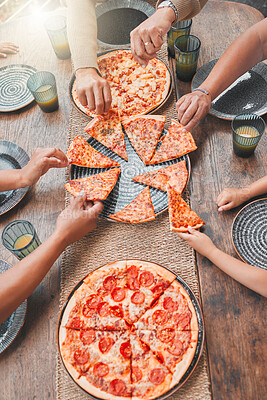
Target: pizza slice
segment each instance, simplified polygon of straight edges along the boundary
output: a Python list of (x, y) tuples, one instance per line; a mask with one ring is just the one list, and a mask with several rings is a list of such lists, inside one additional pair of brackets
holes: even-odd
[(195, 142), (190, 132), (183, 132), (184, 128), (181, 124), (174, 120), (173, 119), (166, 135), (162, 139), (162, 144), (149, 163), (151, 165), (163, 162), (169, 160), (177, 158), (192, 151), (197, 149)]
[(145, 400), (157, 398), (168, 391), (171, 387), (172, 379), (172, 375), (163, 363), (161, 363), (148, 347), (142, 342), (140, 340), (137, 335), (133, 332), (130, 338), (132, 354), (131, 368), (132, 370), (132, 400)]
[(138, 321), (134, 324), (134, 328), (138, 330), (154, 330), (156, 325), (159, 329), (175, 329), (179, 331), (190, 330), (198, 331), (198, 322), (195, 310), (190, 298), (185, 290), (179, 282), (176, 279), (164, 292), (149, 310), (146, 311)]
[(205, 224), (203, 220), (193, 211), (191, 209), (187, 204), (181, 197), (178, 192), (173, 189), (169, 184), (167, 189), (168, 197), (168, 205), (170, 224), (170, 228), (172, 231), (183, 232), (187, 232), (189, 227), (196, 229), (198, 229)]
[(147, 165), (153, 156), (166, 120), (166, 116), (156, 115), (138, 115), (131, 117), (122, 119), (122, 123), (125, 131), (134, 148), (141, 159)]
[(175, 164), (162, 168), (157, 171), (153, 170), (144, 174), (132, 178), (134, 181), (159, 189), (163, 191), (167, 191), (167, 183), (169, 182), (172, 186), (178, 193), (182, 193), (185, 187), (188, 177), (188, 172), (186, 167), (186, 163), (184, 160)]
[(110, 170), (94, 175), (89, 176), (84, 178), (76, 179), (70, 181), (64, 185), (67, 190), (74, 196), (77, 197), (83, 190), (87, 195), (87, 201), (101, 200), (105, 200), (108, 196), (114, 187), (117, 181), (118, 177), (120, 173), (120, 168), (115, 168)]
[(150, 194), (149, 187), (146, 187), (136, 198), (123, 209), (113, 215), (109, 215), (110, 218), (120, 222), (129, 223), (134, 223), (132, 224), (147, 222), (155, 219), (155, 215), (153, 206)]
[(126, 160), (127, 160), (127, 154), (124, 139), (124, 135), (118, 114), (115, 111), (111, 110), (107, 115), (95, 117), (86, 127), (84, 130), (91, 136), (105, 146)]
[(110, 159), (93, 148), (86, 140), (79, 136), (76, 136), (73, 140), (67, 152), (67, 157), (72, 165), (73, 164), (84, 167), (95, 168), (105, 168), (119, 166), (119, 163)]

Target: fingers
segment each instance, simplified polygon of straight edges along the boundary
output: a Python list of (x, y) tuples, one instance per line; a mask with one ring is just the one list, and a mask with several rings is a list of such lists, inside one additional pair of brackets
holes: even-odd
[(69, 162), (68, 159), (64, 153), (58, 148), (46, 148), (42, 149), (38, 149), (35, 151), (41, 153), (41, 156), (45, 157), (47, 160), (51, 158), (52, 157), (53, 157), (57, 160), (49, 160), (55, 162), (54, 165), (56, 167), (61, 167), (68, 166)]
[[(85, 91), (83, 90), (77, 90), (77, 93), (79, 100), (84, 107), (85, 107), (89, 104), (89, 100), (87, 96)], [(94, 104), (93, 105), (94, 107)]]
[(188, 233), (177, 232), (177, 235), (181, 238), (187, 241), (190, 237), (190, 234)]
[(0, 53), (0, 58), (6, 58), (8, 56), (4, 53)]
[(0, 53), (2, 57), (6, 57), (6, 54), (15, 54), (19, 51), (19, 47), (12, 43), (4, 43), (0, 44)]
[(108, 83), (106, 81), (106, 83), (103, 90), (104, 100), (104, 113), (107, 113), (109, 110), (111, 105), (112, 99), (110, 87)]
[(141, 37), (136, 30), (135, 30), (131, 32), (131, 49), (133, 56), (138, 63), (144, 68), (145, 68), (149, 60), (147, 57), (145, 48), (144, 43)]
[(218, 210), (220, 212), (229, 210), (234, 207), (234, 206), (233, 202), (229, 202), (229, 203), (219, 207)]
[(83, 190), (74, 200), (71, 205), (73, 209), (79, 210), (83, 209), (83, 206), (86, 201), (87, 195)]
[(102, 211), (103, 211), (104, 207), (103, 203), (100, 201), (95, 201), (94, 200), (93, 205), (90, 209), (90, 213), (93, 213), (96, 218)]

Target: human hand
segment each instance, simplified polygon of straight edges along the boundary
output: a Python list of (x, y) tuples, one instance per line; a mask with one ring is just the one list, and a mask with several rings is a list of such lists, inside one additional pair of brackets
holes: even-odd
[(177, 232), (178, 236), (183, 239), (192, 247), (199, 253), (208, 258), (213, 249), (216, 249), (216, 247), (208, 236), (203, 233), (202, 233), (197, 230), (192, 229), (194, 228), (189, 227), (189, 233), (183, 233)]
[(7, 54), (17, 54), (19, 52), (19, 48), (18, 46), (14, 44), (9, 42), (4, 42), (6, 43), (0, 43), (0, 58), (6, 58), (7, 56)]
[(112, 99), (110, 87), (108, 81), (100, 76), (95, 68), (84, 68), (76, 70), (76, 88), (79, 100), (83, 106), (87, 106), (91, 111), (95, 111), (98, 115), (105, 114), (109, 111), (111, 105)]
[(141, 66), (145, 68), (149, 61), (157, 56), (157, 51), (159, 51), (163, 43), (163, 37), (169, 30), (173, 21), (175, 20), (175, 13), (171, 7), (165, 7), (159, 9), (150, 17), (143, 22), (132, 31), (130, 35), (131, 39), (131, 50), (133, 55), (136, 60)]
[(97, 225), (97, 217), (102, 211), (104, 207), (101, 201), (87, 202), (86, 199), (86, 193), (82, 193), (77, 197), (71, 199), (71, 203), (66, 209), (62, 211), (57, 220), (56, 225), (55, 234), (59, 236), (65, 242), (66, 246), (80, 239), (88, 233), (95, 229)]
[(250, 198), (249, 193), (249, 189), (247, 188), (240, 189), (230, 188), (225, 188), (219, 195), (216, 201), (216, 203), (218, 207), (218, 211), (225, 211), (229, 210), (238, 206), (249, 199)]
[(54, 148), (39, 148), (36, 149), (27, 165), (20, 170), (21, 178), (21, 182), (23, 183), (23, 187), (32, 185), (36, 183), (42, 175), (46, 173), (50, 168), (60, 168), (67, 167), (69, 164), (68, 160), (66, 156), (60, 149)]
[(191, 131), (194, 126), (199, 123), (201, 119), (205, 117), (209, 111), (211, 107), (211, 96), (201, 92), (202, 91), (196, 91), (183, 96), (177, 101), (176, 106), (177, 111), (180, 122), (184, 127), (187, 131)]

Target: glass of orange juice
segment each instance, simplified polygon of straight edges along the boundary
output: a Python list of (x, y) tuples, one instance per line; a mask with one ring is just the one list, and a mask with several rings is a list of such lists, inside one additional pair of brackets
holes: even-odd
[(29, 221), (25, 220), (16, 220), (9, 223), (4, 229), (2, 233), (2, 241), (4, 246), (11, 252), (20, 260), (28, 255), (36, 249), (41, 243), (39, 238), (33, 226)]
[(255, 114), (251, 113), (246, 113), (238, 115), (234, 118), (232, 122), (233, 142), (233, 149), (235, 154), (240, 157), (247, 158), (253, 154), (259, 142), (262, 135), (265, 131), (265, 121), (259, 116)]
[(28, 89), (30, 90), (35, 99), (37, 103), (44, 112), (49, 113), (57, 110), (59, 106), (55, 76), (51, 73), (47, 71), (38, 71), (29, 77), (27, 84)]
[(66, 18), (62, 15), (55, 15), (50, 17), (45, 23), (45, 27), (52, 45), (55, 53), (58, 58), (62, 60), (69, 59), (71, 55), (67, 35), (67, 31)]

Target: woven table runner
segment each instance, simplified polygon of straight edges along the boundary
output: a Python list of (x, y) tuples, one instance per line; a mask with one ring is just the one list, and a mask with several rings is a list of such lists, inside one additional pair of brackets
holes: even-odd
[[(139, 259), (157, 263), (170, 269), (186, 281), (193, 291), (199, 301), (200, 299), (199, 286), (194, 253), (192, 249), (169, 228), (168, 212), (166, 210), (152, 222), (134, 225), (111, 222), (105, 219), (99, 219), (98, 228), (82, 239), (68, 247), (64, 253), (61, 268), (61, 281), (60, 304), (61, 307), (74, 286), (91, 271), (107, 263), (122, 259)], [(207, 364), (207, 356), (205, 349), (195, 370), (188, 380), (170, 399), (175, 400), (211, 400), (210, 385)], [(57, 359), (57, 400), (88, 400), (89, 396), (80, 389), (72, 380), (67, 373), (58, 354)], [(71, 113), (68, 140), (68, 146), (75, 136), (80, 135), (87, 138), (83, 130), (89, 120), (74, 108)], [(176, 118), (174, 90), (171, 96), (161, 109), (159, 113), (167, 116), (167, 127), (170, 122), (170, 118)], [(165, 44), (158, 55), (167, 62), (167, 47)], [(183, 198), (188, 201), (188, 191)], [(68, 192), (66, 198), (66, 206), (69, 202)]]

